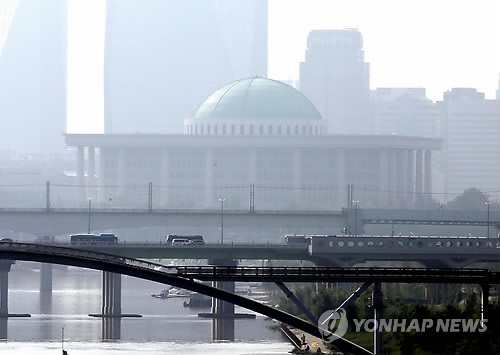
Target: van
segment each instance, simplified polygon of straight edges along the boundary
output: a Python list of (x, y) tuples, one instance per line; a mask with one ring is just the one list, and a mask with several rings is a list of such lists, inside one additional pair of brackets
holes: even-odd
[(203, 236), (199, 235), (176, 235), (170, 234), (172, 235), (167, 235), (166, 240), (165, 239), (166, 244), (173, 244), (173, 242), (175, 239), (179, 239), (186, 240), (189, 242), (196, 240), (201, 242), (204, 243)]

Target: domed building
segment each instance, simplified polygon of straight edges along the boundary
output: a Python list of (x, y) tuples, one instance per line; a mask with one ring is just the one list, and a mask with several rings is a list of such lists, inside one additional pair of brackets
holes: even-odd
[(335, 211), (349, 206), (353, 198), (363, 207), (412, 207), (420, 197), (431, 193), (431, 151), (440, 149), (441, 139), (392, 135), (327, 135), (327, 125), (311, 102), (297, 90), (279, 81), (256, 77), (236, 81), (222, 87), (207, 97), (189, 118), (185, 119), (185, 134), (67, 134), (66, 141), (68, 146), (77, 147), (77, 186), (89, 186), (78, 190), (77, 199), (83, 201), (90, 195), (94, 197), (93, 206), (132, 207), (175, 208), (202, 209), (220, 208), (220, 199), (224, 199), (226, 208), (236, 210), (294, 210)]
[(312, 103), (299, 91), (279, 81), (271, 80), (257, 77), (233, 82), (217, 90), (212, 94), (199, 106), (190, 119), (186, 119), (184, 133), (192, 135), (295, 135), (322, 135), (327, 133), (326, 123)]

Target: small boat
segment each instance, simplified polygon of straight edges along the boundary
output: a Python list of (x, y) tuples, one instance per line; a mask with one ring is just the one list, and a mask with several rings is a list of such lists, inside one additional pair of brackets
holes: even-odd
[(151, 295), (152, 297), (164, 299), (169, 298), (186, 297), (190, 297), (192, 293), (193, 292), (189, 291), (172, 287), (171, 288), (162, 290), (159, 294), (153, 294)]

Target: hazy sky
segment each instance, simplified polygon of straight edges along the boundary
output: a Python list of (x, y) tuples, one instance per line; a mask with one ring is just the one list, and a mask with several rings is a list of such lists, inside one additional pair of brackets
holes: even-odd
[[(498, 86), (500, 71), (500, 1), (495, 0), (289, 0), (269, 0), (269, 77), (275, 79), (298, 79), (299, 61), (304, 59), (307, 34), (314, 29), (358, 28), (364, 37), (365, 60), (371, 64), (371, 88), (384, 87), (425, 87), (430, 98), (434, 100), (441, 100), (443, 92), (453, 87), (475, 87), (492, 99)], [(97, 133), (103, 131), (102, 68), (104, 15), (104, 0), (69, 0), (69, 16), (68, 111), (68, 131), (72, 133)]]

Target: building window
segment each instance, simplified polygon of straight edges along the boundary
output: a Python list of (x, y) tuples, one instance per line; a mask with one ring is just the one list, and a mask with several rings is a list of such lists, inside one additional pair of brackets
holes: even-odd
[(273, 134), (273, 127), (274, 126), (270, 125), (268, 127), (268, 134), (271, 135)]
[(207, 135), (210, 135), (211, 134), (210, 130), (211, 132), (211, 126), (209, 125), (207, 125)]
[(302, 135), (306, 135), (306, 126), (303, 126), (302, 129)]
[(235, 135), (235, 125), (231, 125), (231, 135)]
[(312, 135), (313, 131), (313, 129), (311, 125), (309, 128), (309, 135)]
[(240, 125), (240, 135), (244, 135), (245, 133), (245, 127), (244, 125)]
[(224, 125), (226, 124), (222, 125), (222, 135), (226, 135), (226, 125)]
[(198, 127), (199, 126), (195, 125), (195, 134), (198, 134)]
[(264, 134), (264, 126), (263, 125), (259, 125), (259, 134), (262, 135)]
[(318, 135), (318, 128), (316, 125), (315, 130), (315, 135)]
[(295, 127), (295, 135), (298, 135), (299, 133), (299, 128), (297, 124)]
[(203, 136), (204, 132), (204, 125), (201, 125), (200, 128), (200, 134), (202, 134)]
[(277, 134), (280, 135), (282, 134), (282, 127), (283, 126), (279, 125), (277, 127)]
[(252, 125), (249, 126), (250, 131), (250, 135), (253, 135), (254, 133), (254, 126)]
[(218, 135), (218, 125), (214, 125), (214, 135)]
[(286, 134), (289, 135), (291, 134), (291, 130), (290, 125), (287, 125)]

